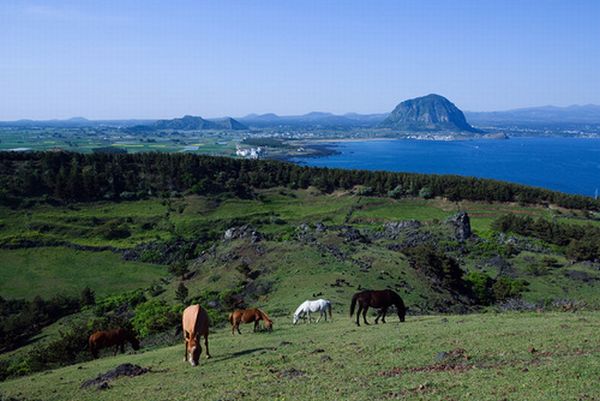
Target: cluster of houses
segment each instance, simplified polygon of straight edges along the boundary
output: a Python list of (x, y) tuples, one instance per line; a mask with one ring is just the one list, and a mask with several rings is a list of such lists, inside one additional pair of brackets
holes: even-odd
[(238, 145), (236, 147), (236, 156), (252, 159), (258, 159), (261, 154), (263, 153), (263, 149), (260, 147), (252, 148), (243, 148)]

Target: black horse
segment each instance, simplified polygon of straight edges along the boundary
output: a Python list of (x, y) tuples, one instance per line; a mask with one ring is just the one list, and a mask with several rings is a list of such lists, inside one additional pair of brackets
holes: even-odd
[(375, 320), (375, 324), (377, 324), (380, 317), (385, 324), (385, 316), (389, 307), (394, 305), (396, 308), (400, 322), (405, 322), (406, 308), (402, 299), (397, 293), (388, 289), (386, 290), (367, 290), (354, 294), (351, 303), (350, 312), (350, 316), (353, 316), (357, 301), (359, 306), (357, 313), (356, 320), (356, 324), (360, 327), (359, 318), (362, 310), (363, 319), (365, 324), (369, 324), (366, 319), (367, 309), (371, 307), (378, 309), (378, 314)]

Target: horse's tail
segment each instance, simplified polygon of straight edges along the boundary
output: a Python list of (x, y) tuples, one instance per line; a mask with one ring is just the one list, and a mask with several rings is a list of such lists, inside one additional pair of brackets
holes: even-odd
[(355, 293), (357, 294), (354, 294), (351, 301), (350, 312), (350, 317), (352, 317), (354, 313), (355, 308), (359, 294), (360, 293)]
[(233, 318), (234, 312), (232, 312), (229, 314), (228, 321), (229, 321), (232, 326), (233, 324)]
[(327, 304), (327, 309), (329, 313), (330, 321), (332, 318), (332, 305), (330, 301), (328, 301)]

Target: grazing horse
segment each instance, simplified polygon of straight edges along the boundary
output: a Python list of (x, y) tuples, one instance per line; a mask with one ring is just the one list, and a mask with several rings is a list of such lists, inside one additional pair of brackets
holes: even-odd
[(350, 316), (353, 316), (357, 301), (359, 305), (356, 318), (356, 324), (360, 327), (359, 318), (362, 310), (363, 319), (365, 324), (369, 324), (366, 319), (367, 309), (371, 307), (378, 309), (378, 314), (375, 320), (375, 324), (377, 324), (380, 317), (385, 324), (385, 316), (389, 307), (393, 305), (396, 307), (400, 322), (405, 322), (406, 308), (402, 299), (396, 292), (387, 289), (385, 290), (367, 290), (354, 294), (351, 303), (350, 312)]
[(254, 322), (254, 332), (256, 332), (258, 327), (259, 321), (262, 320), (265, 328), (269, 331), (272, 331), (272, 327), (273, 323), (271, 319), (262, 310), (255, 308), (251, 308), (253, 309), (237, 310), (233, 311), (229, 316), (229, 321), (232, 326), (232, 335), (235, 334), (235, 330), (237, 330), (238, 334), (241, 334), (239, 327), (240, 323), (249, 323)]
[(119, 350), (124, 354), (124, 346), (126, 342), (129, 342), (134, 350), (139, 350), (140, 346), (139, 341), (135, 335), (131, 330), (123, 328), (114, 329), (105, 331), (97, 331), (89, 336), (88, 341), (89, 350), (94, 358), (98, 358), (98, 353), (100, 349), (115, 345), (114, 355), (116, 355)]
[(327, 320), (327, 313), (328, 311), (330, 320), (332, 320), (332, 312), (331, 301), (323, 299), (319, 299), (317, 300), (307, 300), (298, 307), (294, 313), (293, 320), (294, 325), (298, 323), (300, 319), (308, 318), (307, 323), (311, 323), (311, 313), (319, 312), (320, 315), (316, 322), (317, 324), (324, 315), (326, 322)]
[(184, 361), (189, 361), (192, 366), (196, 366), (198, 364), (202, 350), (200, 342), (200, 336), (204, 336), (204, 342), (206, 349), (206, 353), (207, 359), (211, 357), (209, 351), (208, 343), (209, 327), (209, 319), (206, 310), (196, 303), (195, 305), (188, 306), (183, 312), (182, 319), (182, 325), (185, 344), (185, 350)]

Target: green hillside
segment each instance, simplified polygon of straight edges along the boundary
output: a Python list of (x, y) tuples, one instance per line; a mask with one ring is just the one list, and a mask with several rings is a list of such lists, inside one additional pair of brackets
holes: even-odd
[[(364, 399), (368, 390), (378, 398), (440, 399), (441, 394), (474, 394), (478, 382), (489, 376), (481, 399), (502, 399), (497, 386), (520, 390), (526, 399), (545, 399), (551, 385), (536, 393), (536, 383), (560, 369), (583, 376), (594, 370), (593, 330), (599, 305), (600, 217), (594, 200), (502, 183), (457, 177), (308, 169), (272, 162), (242, 162), (216, 158), (146, 155), (131, 157), (33, 154), (0, 160), (0, 179), (7, 184), (0, 197), (0, 394), (20, 399), (96, 397), (98, 392), (77, 389), (81, 381), (122, 362), (135, 362), (154, 370), (139, 378), (118, 380), (106, 394), (108, 400), (132, 396), (119, 383), (141, 383), (138, 399), (176, 397), (181, 378), (202, 373), (214, 386), (200, 382), (180, 399), (209, 394), (216, 399), (259, 398), (257, 389), (243, 390), (243, 380), (267, 387), (276, 380), (286, 384), (266, 390), (267, 398), (312, 399), (317, 385), (331, 398)], [(184, 305), (197, 302), (207, 307), (214, 329), (214, 368), (189, 369), (181, 364), (181, 338), (174, 334)], [(395, 290), (408, 306), (408, 324), (356, 329), (347, 316), (351, 294), (365, 288)], [(92, 361), (86, 349), (87, 336), (95, 330), (127, 325), (139, 334), (145, 350), (138, 355), (113, 358), (105, 350), (100, 361)], [(233, 308), (262, 307), (275, 321), (275, 333), (235, 337), (228, 335), (226, 317)], [(291, 312), (305, 299), (330, 298), (336, 312), (335, 323), (314, 327), (290, 327)], [(587, 383), (567, 382), (559, 389), (583, 396), (591, 391)], [(105, 178), (121, 185), (117, 191), (89, 171), (104, 168)], [(340, 380), (323, 381), (333, 368), (341, 372)], [(460, 361), (434, 360), (441, 351)], [(189, 166), (196, 169), (194, 175), (172, 173)], [(466, 378), (461, 384), (449, 384), (456, 373)], [(88, 190), (73, 199), (79, 182)], [(234, 367), (243, 366), (249, 373), (242, 377)], [(526, 368), (532, 375), (516, 379)], [(159, 373), (176, 372), (167, 378)], [(565, 341), (567, 331), (575, 333)]]
[[(393, 317), (384, 325), (356, 328), (345, 314), (335, 314), (333, 323), (293, 326), (287, 317), (276, 319), (274, 333), (252, 333), (249, 326), (243, 327), (241, 336), (232, 336), (229, 330), (220, 330), (210, 336), (211, 360), (202, 359), (198, 368), (183, 362), (183, 344), (97, 360), (1, 383), (0, 392), (5, 399), (32, 400), (166, 400), (260, 400), (264, 399), (291, 400), (335, 399), (356, 400), (376, 399), (451, 400), (593, 400), (600, 390), (597, 379), (600, 369), (598, 338), (600, 316), (595, 313), (541, 313), (409, 317), (403, 325)], [(135, 377), (123, 377), (110, 382), (107, 390), (79, 389), (83, 382), (116, 367), (122, 363), (132, 363), (151, 369), (148, 373)]]

